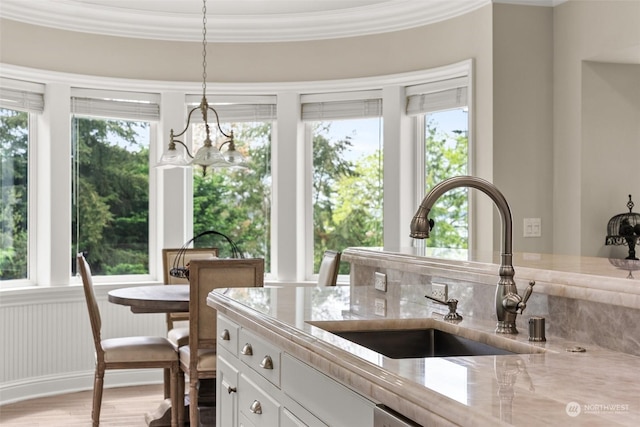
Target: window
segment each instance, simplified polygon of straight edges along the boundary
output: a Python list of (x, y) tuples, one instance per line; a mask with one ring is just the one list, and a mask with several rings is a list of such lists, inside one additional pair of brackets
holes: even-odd
[(40, 85), (14, 82), (3, 79), (0, 89), (0, 134), (2, 197), (1, 210), (2, 210), (0, 236), (0, 280), (20, 280), (29, 279), (29, 241), (31, 237), (29, 233), (30, 205), (29, 205), (31, 182), (29, 174), (29, 154), (33, 130), (29, 123), (31, 115), (43, 111), (44, 103)]
[[(246, 257), (254, 257), (265, 258), (265, 273), (271, 272), (271, 141), (276, 113), (274, 96), (250, 100), (258, 103), (211, 105), (219, 114), (223, 131), (227, 134), (233, 129), (235, 146), (247, 159), (247, 169), (227, 168), (209, 170), (203, 177), (198, 168), (193, 175), (193, 225), (194, 235), (209, 230), (218, 231), (228, 236), (235, 242)], [(192, 143), (194, 154), (202, 145), (205, 133), (203, 123), (194, 123), (192, 127)], [(215, 236), (205, 236), (217, 240), (209, 242), (198, 242), (199, 246), (217, 246), (221, 257), (231, 257), (231, 251), (228, 244)], [(215, 125), (214, 116), (210, 115), (209, 120), (212, 140), (216, 146), (220, 147), (220, 142), (225, 140)]]
[[(86, 251), (98, 282), (158, 280), (162, 271), (159, 254), (161, 247), (175, 247), (202, 231), (217, 230), (232, 238), (246, 256), (264, 257), (270, 280), (294, 282), (314, 279), (322, 253), (327, 249), (341, 250), (355, 246), (411, 245), (407, 219), (432, 184), (453, 175), (473, 173), (467, 129), (472, 64), (470, 60), (440, 68), (412, 73), (331, 82), (283, 83), (221, 86), (222, 95), (209, 96), (218, 113), (223, 131), (233, 130), (237, 148), (249, 157), (248, 170), (215, 169), (202, 176), (199, 168), (166, 173), (149, 168), (167, 147), (167, 132), (157, 135), (158, 128), (184, 122), (185, 112), (202, 100), (195, 83), (187, 89), (157, 81), (143, 82), (60, 74), (48, 85), (20, 82), (20, 72), (3, 69), (0, 79), (0, 134), (2, 141), (3, 216), (0, 268), (3, 288), (37, 285), (45, 286), (74, 283), (74, 253)], [(469, 230), (469, 203), (464, 193), (440, 208), (435, 239), (438, 246), (461, 247), (472, 246), (473, 230)], [(197, 149), (201, 124), (193, 122), (184, 139), (192, 153)], [(219, 246), (222, 256), (229, 256), (229, 245), (217, 238), (197, 244)], [(49, 73), (31, 70), (42, 81), (52, 81)], [(422, 133), (413, 147), (411, 123)], [(272, 153), (278, 153), (277, 174), (272, 173)], [(383, 212), (383, 181), (386, 185), (388, 203)], [(383, 146), (383, 128), (393, 141)], [(341, 276), (348, 273), (349, 263), (341, 263)], [(392, 167), (383, 171), (383, 155)], [(149, 86), (158, 93), (142, 93)], [(436, 233), (447, 231), (441, 241)], [(160, 100), (164, 111), (160, 123)], [(383, 230), (390, 241), (383, 243)]]
[[(328, 249), (341, 250), (351, 246), (382, 246), (383, 234), (383, 218), (382, 209), (383, 187), (382, 150), (382, 104), (375, 91), (360, 94), (365, 99), (353, 99), (336, 101), (304, 102), (315, 100), (310, 96), (303, 98), (302, 117), (306, 122), (312, 150), (312, 168), (313, 274), (317, 273), (323, 252)], [(340, 274), (348, 273), (348, 265), (342, 263)], [(345, 94), (352, 97), (357, 94)]]
[(84, 252), (91, 264), (94, 275), (106, 276), (136, 274), (149, 274), (149, 155), (151, 122), (142, 118), (156, 119), (158, 112), (157, 104), (148, 102), (93, 98), (73, 97), (71, 130), (73, 167), (72, 182), (72, 237), (73, 253)]
[(29, 138), (28, 113), (9, 109), (0, 108), (0, 139), (2, 147), (2, 227), (0, 237), (1, 242), (0, 257), (0, 276), (3, 280), (28, 279), (28, 221), (28, 154)]
[[(418, 152), (421, 152), (418, 169), (424, 171), (422, 182), (418, 184), (420, 199), (431, 188), (441, 181), (454, 176), (469, 174), (468, 166), (469, 162), (467, 89), (467, 78), (457, 78), (408, 88), (407, 113), (415, 116), (418, 139)], [(432, 208), (429, 216), (436, 224), (431, 233), (429, 246), (440, 248), (468, 248), (469, 230), (469, 205), (467, 188), (458, 188), (443, 194)]]

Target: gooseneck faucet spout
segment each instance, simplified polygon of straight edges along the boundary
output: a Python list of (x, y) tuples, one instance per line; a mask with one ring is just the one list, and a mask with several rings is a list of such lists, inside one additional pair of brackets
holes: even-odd
[(460, 187), (466, 187), (478, 189), (490, 197), (497, 207), (501, 217), (502, 229), (501, 263), (499, 270), (499, 279), (496, 290), (495, 301), (497, 321), (496, 333), (517, 334), (516, 323), (517, 314), (525, 309), (527, 301), (532, 292), (533, 284), (531, 282), (523, 297), (518, 294), (516, 285), (513, 278), (515, 273), (512, 263), (512, 217), (510, 208), (503, 194), (491, 183), (483, 179), (471, 176), (457, 176), (440, 182), (428, 192), (422, 201), (411, 222), (411, 237), (419, 239), (428, 238), (431, 229), (434, 225), (433, 220), (427, 218), (432, 207), (440, 196), (449, 190)]

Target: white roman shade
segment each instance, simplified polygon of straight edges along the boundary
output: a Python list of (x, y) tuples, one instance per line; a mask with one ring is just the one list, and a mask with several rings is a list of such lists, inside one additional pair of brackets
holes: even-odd
[(82, 116), (99, 117), (113, 119), (121, 119), (137, 121), (158, 121), (160, 118), (159, 95), (153, 94), (126, 92), (112, 92), (77, 89), (72, 89), (71, 104), (71, 114), (78, 116)]
[(409, 115), (416, 115), (439, 111), (464, 107), (468, 105), (468, 76), (456, 78), (418, 85), (406, 87), (407, 100), (406, 113)]
[[(276, 96), (227, 96), (207, 95), (207, 100), (210, 106), (215, 109), (218, 114), (221, 123), (256, 122), (275, 121), (277, 112), (276, 100)], [(190, 110), (199, 105), (201, 101), (202, 95), (187, 95), (186, 99), (188, 108)], [(192, 121), (196, 123), (202, 123), (202, 115), (197, 111), (192, 114)], [(216, 122), (212, 112), (209, 112), (209, 122)]]
[(382, 117), (382, 105), (381, 92), (377, 90), (368, 91), (341, 93), (334, 96), (330, 94), (323, 94), (319, 95), (311, 94), (301, 96), (302, 110), (302, 121), (308, 121), (339, 120), (344, 119), (351, 119), (373, 117)]
[(44, 85), (35, 83), (19, 81), (11, 79), (2, 78), (0, 81), (0, 107), (3, 108), (22, 111), (39, 113), (44, 110)]

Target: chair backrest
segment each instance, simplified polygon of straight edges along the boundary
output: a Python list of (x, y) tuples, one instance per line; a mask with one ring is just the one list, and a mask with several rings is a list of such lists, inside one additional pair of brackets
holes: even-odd
[(163, 276), (164, 284), (187, 284), (189, 283), (188, 279), (171, 276), (170, 271), (173, 267), (178, 256), (182, 252), (185, 258), (179, 260), (179, 267), (184, 267), (193, 260), (198, 259), (215, 259), (218, 255), (218, 248), (188, 248), (184, 249), (176, 248), (166, 248), (162, 250)]
[(98, 304), (95, 295), (93, 285), (91, 270), (89, 265), (82, 253), (77, 253), (77, 269), (80, 273), (82, 278), (84, 292), (90, 320), (93, 336), (97, 354), (100, 356), (103, 352), (101, 344), (101, 318)]
[(190, 332), (189, 344), (192, 357), (197, 357), (197, 348), (215, 348), (216, 342), (217, 311), (206, 304), (207, 295), (215, 288), (244, 287), (260, 287), (264, 285), (264, 258), (258, 259), (234, 259), (194, 260), (190, 266), (190, 300), (189, 304)]
[(318, 286), (334, 286), (336, 285), (340, 262), (341, 252), (330, 250), (324, 252), (319, 269)]
[[(162, 250), (163, 276), (164, 284), (168, 285), (181, 284), (189, 284), (188, 279), (171, 276), (170, 271), (177, 263), (179, 267), (184, 267), (193, 260), (200, 259), (215, 259), (218, 255), (218, 248), (188, 248), (184, 249), (178, 248), (166, 248)], [(188, 313), (166, 313), (167, 330), (174, 328), (174, 322), (183, 321), (187, 321), (189, 317)], [(180, 259), (176, 261), (177, 256), (180, 256)]]

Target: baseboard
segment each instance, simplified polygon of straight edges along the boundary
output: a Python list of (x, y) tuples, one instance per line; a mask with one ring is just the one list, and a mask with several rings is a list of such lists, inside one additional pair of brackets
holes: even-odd
[[(41, 397), (63, 394), (87, 390), (93, 389), (94, 371), (88, 372), (67, 373), (63, 376), (54, 375), (30, 378), (16, 382), (0, 384), (0, 405)], [(161, 384), (163, 380), (163, 373), (161, 369), (145, 370), (109, 370), (105, 372), (104, 387), (109, 388), (151, 384)]]

